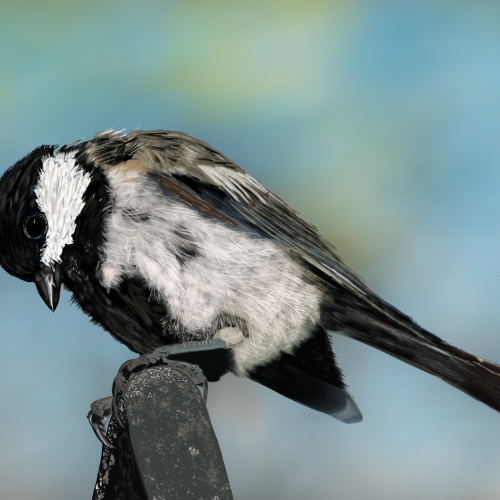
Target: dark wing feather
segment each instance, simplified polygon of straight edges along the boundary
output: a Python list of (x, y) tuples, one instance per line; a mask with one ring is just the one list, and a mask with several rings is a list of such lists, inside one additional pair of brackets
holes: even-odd
[(83, 148), (83, 155), (103, 168), (108, 168), (106, 163), (112, 155), (108, 149), (114, 148), (123, 154), (123, 160), (156, 181), (166, 194), (198, 210), (203, 216), (216, 218), (237, 229), (248, 230), (275, 240), (303, 265), (305, 275), (323, 291), (325, 299), (322, 312), (322, 328), (340, 331), (344, 334), (372, 346), (439, 377), (461, 390), (500, 411), (500, 367), (451, 346), (422, 328), (411, 319), (377, 296), (336, 254), (334, 248), (319, 235), (316, 228), (307, 222), (284, 202), (220, 153), (204, 143), (181, 133), (165, 131), (135, 131), (123, 136), (111, 131), (98, 134), (87, 149)]

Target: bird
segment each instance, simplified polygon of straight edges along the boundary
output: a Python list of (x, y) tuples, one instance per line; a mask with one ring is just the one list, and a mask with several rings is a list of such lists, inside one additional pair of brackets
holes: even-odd
[(360, 422), (363, 416), (346, 385), (331, 345), (330, 334), (341, 334), (385, 352), (441, 379), (500, 412), (500, 366), (449, 345), (377, 295), (338, 255), (334, 247), (286, 203), (216, 149), (184, 133), (164, 130), (143, 131), (103, 130), (86, 142), (76, 141), (65, 146), (39, 146), (4, 173), (0, 181), (0, 264), (7, 273), (35, 285), (45, 304), (55, 312), (62, 287), (72, 293), (72, 300), (88, 317), (141, 358), (167, 346), (170, 359), (201, 369), (206, 381), (215, 382), (228, 372), (257, 382), (290, 399), (346, 423)]

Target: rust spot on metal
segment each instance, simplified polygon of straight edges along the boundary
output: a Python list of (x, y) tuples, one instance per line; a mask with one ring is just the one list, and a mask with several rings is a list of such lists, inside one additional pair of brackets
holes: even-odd
[(164, 193), (168, 196), (189, 206), (194, 208), (202, 215), (207, 218), (217, 218), (227, 223), (232, 226), (236, 226), (239, 224), (223, 213), (213, 207), (210, 201), (201, 199), (193, 190), (178, 180), (168, 175), (152, 172), (148, 172), (148, 176), (157, 182)]

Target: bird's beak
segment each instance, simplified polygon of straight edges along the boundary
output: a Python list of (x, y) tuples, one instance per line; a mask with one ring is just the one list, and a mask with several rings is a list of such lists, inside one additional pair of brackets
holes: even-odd
[(39, 270), (35, 275), (35, 283), (39, 294), (47, 306), (54, 312), (59, 302), (61, 282), (59, 265), (56, 263), (49, 267), (42, 263)]

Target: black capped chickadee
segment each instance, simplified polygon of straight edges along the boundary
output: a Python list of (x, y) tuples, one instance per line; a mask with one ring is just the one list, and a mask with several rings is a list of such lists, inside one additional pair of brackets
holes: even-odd
[[(362, 420), (361, 413), (348, 393), (331, 347), (327, 331), (339, 333), (375, 347), (440, 378), (495, 409), (500, 411), (500, 367), (447, 344), (376, 295), (336, 254), (332, 246), (283, 201), (211, 146), (177, 131), (135, 131), (125, 134), (109, 130), (98, 133), (92, 140), (59, 148), (42, 145), (5, 172), (0, 182), (0, 264), (8, 273), (36, 285), (39, 294), (53, 312), (57, 307), (61, 284), (74, 295), (72, 300), (99, 325), (134, 352), (144, 356), (164, 346), (192, 345), (176, 359), (200, 366), (208, 381), (215, 381), (229, 371), (239, 376), (246, 376), (295, 401), (349, 423)], [(202, 349), (217, 340), (225, 349)]]

